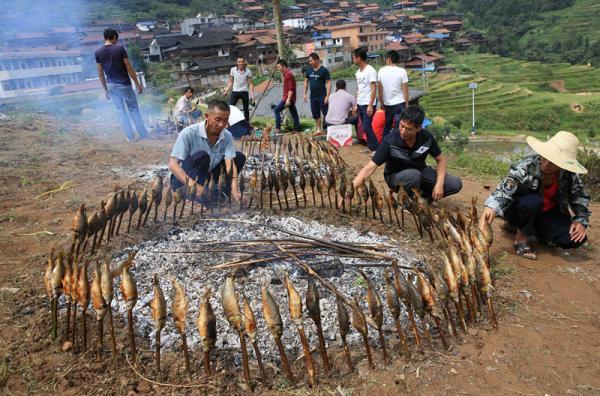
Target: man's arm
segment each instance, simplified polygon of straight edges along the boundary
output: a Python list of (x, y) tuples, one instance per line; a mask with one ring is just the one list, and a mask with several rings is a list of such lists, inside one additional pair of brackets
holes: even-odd
[(410, 99), (410, 97), (408, 83), (402, 83), (402, 89), (405, 103), (405, 107), (409, 105)]
[(383, 109), (384, 109), (383, 95), (383, 86), (380, 80), (377, 82), (378, 88), (379, 104), (380, 108)]
[(224, 97), (225, 96), (229, 93), (233, 86), (233, 77), (234, 76), (230, 75), (228, 81), (225, 91), (223, 93)]
[(126, 67), (128, 73), (131, 78), (134, 82), (136, 86), (138, 92), (140, 95), (143, 91), (143, 88), (139, 82), (137, 76), (137, 75), (128, 58), (124, 58), (123, 61)]
[(444, 196), (444, 184), (446, 173), (447, 161), (444, 155), (440, 153), (435, 159), (437, 163), (436, 170), (436, 182), (433, 189), (432, 194), (432, 198), (435, 202), (440, 199)]
[(251, 76), (248, 77), (248, 82), (250, 97), (251, 100), (254, 99), (254, 85), (253, 80)]
[(374, 112), (374, 107), (373, 107), (375, 102), (377, 91), (377, 82), (374, 81), (369, 83), (371, 89), (369, 103), (367, 109), (367, 114), (369, 117), (373, 116)]
[(371, 160), (362, 168), (352, 182), (355, 189), (357, 188), (365, 182), (375, 171), (378, 167), (376, 163)]
[(326, 81), (326, 96), (324, 101), (326, 105), (328, 103), (331, 91), (331, 79), (330, 79)]
[(304, 95), (303, 93), (304, 102), (307, 102), (308, 84), (308, 79), (306, 78), (305, 77), (303, 85), (304, 91), (303, 89)]
[(108, 91), (107, 85), (105, 77), (103, 70), (103, 67), (101, 63), (97, 63), (97, 70), (100, 82), (105, 92), (105, 96), (109, 101), (110, 99), (110, 95)]

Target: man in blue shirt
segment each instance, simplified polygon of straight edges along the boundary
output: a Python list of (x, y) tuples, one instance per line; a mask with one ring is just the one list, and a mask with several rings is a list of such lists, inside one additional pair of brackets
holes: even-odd
[(119, 35), (114, 29), (106, 29), (104, 33), (105, 42), (103, 47), (99, 48), (95, 53), (98, 75), (105, 92), (106, 98), (113, 101), (117, 109), (121, 127), (127, 136), (127, 140), (131, 142), (136, 140), (135, 139), (127, 113), (125, 109), (127, 107), (135, 125), (139, 135), (142, 139), (147, 137), (147, 131), (141, 118), (136, 97), (131, 85), (131, 79), (135, 83), (138, 93), (142, 94), (143, 88), (139, 82), (135, 71), (129, 61), (127, 53), (124, 47), (117, 43)]
[(171, 180), (171, 187), (174, 191), (185, 184), (187, 178), (188, 186), (191, 190), (197, 178), (197, 198), (202, 194), (204, 182), (210, 175), (218, 182), (221, 167), (224, 163), (226, 174), (232, 175), (224, 194), (239, 202), (240, 196), (237, 180), (237, 176), (244, 166), (246, 158), (242, 153), (235, 151), (232, 134), (226, 128), (228, 123), (230, 110), (228, 105), (222, 101), (216, 100), (209, 102), (204, 121), (184, 128), (178, 136), (169, 159), (169, 169), (172, 173)]
[(331, 78), (328, 69), (321, 65), (319, 55), (315, 53), (311, 53), (308, 57), (310, 67), (306, 71), (304, 82), (304, 101), (307, 102), (307, 93), (310, 85), (310, 104), (312, 116), (316, 124), (316, 134), (323, 133), (323, 119), (327, 116), (329, 98), (331, 90)]

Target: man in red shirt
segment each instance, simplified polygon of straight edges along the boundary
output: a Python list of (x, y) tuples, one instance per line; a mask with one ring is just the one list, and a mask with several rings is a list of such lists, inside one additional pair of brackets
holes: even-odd
[(283, 81), (283, 96), (281, 101), (274, 109), (276, 123), (275, 132), (278, 133), (281, 131), (281, 111), (288, 107), (294, 123), (294, 128), (293, 132), (300, 132), (300, 125), (299, 116), (295, 105), (296, 97), (296, 83), (295, 78), (291, 70), (289, 69), (285, 60), (282, 59), (277, 62), (276, 66), (277, 70), (281, 73)]

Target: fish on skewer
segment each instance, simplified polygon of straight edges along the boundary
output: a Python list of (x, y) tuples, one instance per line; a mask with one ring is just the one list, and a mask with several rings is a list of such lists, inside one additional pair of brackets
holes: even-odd
[(448, 349), (449, 347), (445, 337), (445, 333), (441, 324), (440, 318), (437, 309), (437, 305), (434, 296), (434, 290), (425, 277), (420, 271), (416, 271), (417, 283), (417, 288), (422, 300), (425, 307), (426, 312), (433, 317), (439, 332), (440, 338), (445, 349)]
[(388, 307), (396, 325), (397, 331), (401, 341), (401, 345), (405, 356), (410, 359), (411, 358), (411, 354), (406, 336), (399, 319), (400, 315), (400, 303), (398, 295), (396, 289), (393, 284), (391, 280), (387, 269), (384, 270), (384, 275), (386, 287), (386, 299)]
[(114, 330), (112, 311), (113, 289), (113, 276), (110, 269), (110, 264), (106, 261), (102, 264), (101, 277), (101, 281), (100, 283), (102, 296), (104, 300), (109, 320), (109, 328), (111, 339), (112, 350), (112, 354), (113, 362), (116, 361), (117, 354), (116, 345), (116, 340)]
[[(460, 257), (455, 247), (450, 242), (447, 247), (448, 256), (443, 257), (443, 276), (448, 288), (450, 296), (456, 308), (462, 330), (466, 333), (467, 329), (462, 302), (461, 301), (461, 281), (463, 269), (462, 259)], [(466, 280), (468, 286), (468, 274)]]
[[(309, 185), (311, 189), (313, 201), (313, 206), (316, 207), (317, 202), (315, 192), (316, 180), (315, 173), (311, 170), (313, 169), (309, 169)], [(319, 188), (318, 185), (317, 188)]]
[(348, 213), (352, 214), (352, 204), (355, 194), (355, 192), (354, 187), (352, 182), (351, 182), (349, 183), (348, 184), (347, 192), (348, 208)]
[(492, 292), (493, 288), (491, 280), (491, 276), (483, 255), (479, 252), (476, 256), (476, 265), (477, 283), (479, 291), (483, 300), (487, 306), (488, 312), (494, 328), (498, 328), (498, 324), (494, 310), (493, 306), (492, 297)]
[(262, 358), (260, 350), (258, 346), (257, 333), (257, 329), (256, 320), (252, 309), (248, 300), (244, 294), (243, 297), (244, 317), (243, 321), (245, 333), (247, 335), (253, 346), (262, 381), (265, 386), (267, 382), (266, 375), (262, 362)]
[(249, 181), (250, 197), (247, 209), (251, 209), (254, 197), (254, 194), (257, 192), (259, 180), (258, 181), (259, 177), (257, 170), (255, 169), (251, 176)]
[(124, 193), (122, 189), (115, 192), (115, 204), (113, 218), (112, 227), (109, 229), (111, 238), (115, 236), (115, 232), (117, 228), (119, 221), (124, 200), (125, 200)]
[(182, 340), (182, 347), (184, 354), (185, 365), (188, 376), (191, 376), (191, 372), (189, 354), (187, 343), (186, 330), (187, 332), (187, 318), (189, 303), (184, 289), (173, 277), (171, 280), (173, 286), (174, 294), (172, 298), (172, 314), (175, 327), (180, 335)]
[(372, 179), (369, 179), (369, 184), (368, 188), (369, 192), (369, 196), (371, 200), (371, 204), (372, 210), (373, 220), (376, 220), (376, 214), (375, 209), (376, 211), (375, 201), (375, 197), (378, 193), (377, 189)]
[(92, 282), (90, 291), (92, 306), (96, 314), (97, 329), (98, 333), (97, 346), (97, 359), (100, 360), (102, 356), (103, 344), (103, 319), (106, 312), (106, 303), (103, 297), (101, 283), (101, 275), (100, 266), (96, 265), (94, 269)]
[(210, 353), (214, 346), (217, 338), (216, 319), (210, 300), (211, 292), (212, 292), (210, 287), (206, 287), (202, 296), (201, 299), (197, 324), (198, 329), (203, 347), (205, 372), (206, 376), (211, 376), (210, 359)]
[(82, 263), (84, 264), (79, 268), (79, 272), (77, 284), (77, 296), (80, 307), (81, 305), (82, 313), (81, 319), (82, 325), (82, 329), (83, 351), (85, 351), (87, 347), (87, 332), (86, 325), (87, 321), (86, 314), (87, 308), (89, 305), (90, 300), (89, 293), (89, 283), (87, 273), (87, 267), (86, 263)]
[(121, 277), (120, 289), (124, 299), (128, 313), (128, 331), (132, 356), (132, 361), (135, 366), (137, 364), (135, 340), (133, 318), (133, 309), (137, 302), (138, 297), (137, 286), (129, 270), (137, 253), (138, 252), (134, 251), (129, 253), (127, 260), (123, 263)]
[[(404, 303), (407, 309), (418, 349), (422, 350), (422, 344), (421, 339), (416, 322), (414, 313), (416, 313), (420, 316), (424, 316), (425, 312), (423, 303), (415, 287), (414, 287), (410, 278), (407, 279), (398, 273), (400, 272), (395, 270), (395, 277), (394, 284), (400, 298)], [(430, 343), (429, 333), (426, 326), (424, 329), (424, 333)]]
[(386, 364), (388, 360), (387, 350), (383, 333), (383, 306), (380, 298), (374, 286), (371, 281), (363, 270), (359, 269), (358, 271), (365, 281), (367, 285), (367, 303), (370, 315), (377, 326), (377, 329), (382, 350), (384, 364)]
[(365, 184), (363, 183), (358, 187), (358, 191), (361, 196), (363, 205), (364, 205), (364, 211), (365, 219), (369, 218), (368, 217), (368, 201), (370, 197), (370, 193), (369, 190)]
[(283, 329), (283, 324), (279, 308), (268, 289), (269, 279), (264, 279), (261, 287), (263, 316), (272, 335), (275, 340), (280, 356), (285, 374), (288, 380), (293, 384), (295, 382), (284, 347), (281, 341), (281, 337)]
[(379, 214), (380, 219), (381, 223), (384, 223), (383, 216), (383, 212), (384, 200), (380, 193), (376, 190), (375, 189), (375, 194), (373, 198), (374, 204), (376, 209)]
[(423, 332), (427, 341), (428, 345), (431, 349), (433, 348), (431, 336), (425, 318), (427, 313), (425, 304), (419, 292), (417, 287), (415, 287), (413, 283), (415, 282), (416, 276), (415, 274), (409, 274), (406, 282), (405, 283), (411, 302), (412, 307), (421, 320), (421, 323), (423, 328)]
[(284, 198), (286, 207), (286, 210), (289, 210), (289, 204), (287, 196), (287, 189), (289, 184), (288, 181), (288, 176), (287, 172), (282, 169), (279, 169), (278, 176), (279, 182), (281, 185)]
[(94, 255), (97, 240), (98, 224), (98, 215), (96, 212), (88, 216), (87, 223), (87, 236), (86, 240), (84, 244), (83, 252), (85, 252), (88, 243), (92, 238), (91, 255)]
[(354, 296), (351, 307), (352, 309), (352, 324), (361, 335), (364, 343), (368, 361), (369, 366), (372, 370), (375, 368), (372, 357), (370, 347), (368, 341), (368, 327), (365, 315), (360, 308), (358, 302), (358, 297)]
[(186, 185), (182, 185), (174, 191), (173, 196), (173, 209), (172, 218), (173, 224), (176, 224), (177, 218), (177, 208), (180, 202), (184, 201), (184, 196), (186, 193), (186, 189), (187, 189)]
[[(181, 201), (182, 205), (179, 214), (179, 219), (182, 219), (183, 216), (186, 203), (189, 192), (189, 177), (187, 176), (186, 175), (184, 184), (178, 188), (180, 196), (181, 196)], [(211, 189), (212, 192), (215, 189)]]
[(316, 284), (312, 277), (308, 277), (308, 282), (305, 300), (308, 314), (315, 324), (319, 341), (319, 347), (325, 373), (329, 373), (331, 369), (327, 354), (325, 339), (323, 333), (321, 318), (320, 301), (320, 295)]
[(119, 235), (120, 228), (124, 215), (128, 210), (129, 206), (129, 202), (131, 197), (129, 189), (127, 192), (122, 191), (120, 192), (117, 204), (118, 204), (117, 210), (118, 216), (118, 221), (115, 232), (115, 235)]
[(152, 184), (151, 191), (152, 189), (152, 196), (154, 204), (154, 223), (158, 223), (158, 209), (162, 201), (163, 189), (163, 185), (164, 183), (162, 175), (157, 175)]
[(64, 253), (61, 251), (58, 255), (54, 261), (50, 275), (50, 285), (52, 300), (52, 338), (54, 341), (57, 337), (58, 333), (57, 329), (58, 325), (58, 300), (63, 291), (64, 264), (63, 266)]
[(188, 195), (191, 202), (190, 209), (190, 216), (194, 216), (194, 206), (197, 198), (197, 194), (198, 184), (197, 185), (198, 180), (198, 176), (197, 175), (191, 187), (188, 188), (189, 191)]
[[(387, 198), (388, 207), (390, 211), (389, 216), (390, 214), (390, 222), (394, 223), (393, 222), (391, 215), (393, 209), (394, 216), (398, 227), (402, 229), (404, 229), (404, 222), (400, 223), (400, 221), (398, 217), (398, 212), (399, 204), (395, 197), (394, 198), (393, 192), (390, 188), (388, 191)], [(401, 208), (402, 213), (403, 215), (403, 211)], [(403, 216), (402, 214), (402, 218), (403, 220)]]
[(240, 309), (238, 295), (235, 289), (234, 280), (234, 274), (231, 273), (226, 276), (225, 282), (221, 290), (221, 300), (226, 318), (229, 323), (238, 333), (240, 340), (240, 344), (242, 356), (244, 379), (251, 391), (252, 389), (247, 350), (244, 332), (243, 317)]
[(240, 201), (240, 205), (239, 210), (241, 211), (243, 208), (244, 197), (244, 193), (246, 188), (245, 183), (244, 173), (240, 173), (238, 176), (239, 181), (238, 184), (238, 188), (240, 192), (241, 197)]
[(267, 181), (269, 192), (269, 209), (273, 210), (272, 209), (273, 197), (274, 179), (273, 172), (271, 171), (270, 170), (267, 177)]
[(99, 248), (101, 246), (106, 226), (108, 223), (108, 219), (105, 208), (105, 202), (101, 200), (100, 204), (100, 208), (98, 211), (98, 229), (100, 232), (99, 238), (98, 239), (96, 248)]
[[(299, 201), (297, 192), (296, 187), (296, 179), (291, 166), (290, 163), (289, 159), (286, 163), (286, 169), (288, 176), (288, 180), (292, 188), (296, 204), (296, 208), (300, 207), (299, 206)], [(300, 169), (297, 166), (296, 169)]]
[(165, 298), (158, 280), (158, 276), (155, 272), (153, 275), (153, 298), (150, 304), (155, 330), (155, 340), (156, 346), (155, 357), (157, 374), (160, 375), (161, 370), (160, 365), (160, 336), (166, 322), (167, 312)]
[(138, 231), (142, 224), (143, 217), (145, 214), (148, 208), (148, 192), (149, 191), (145, 190), (139, 195), (138, 200), (138, 219), (136, 227), (136, 231), (137, 229)]
[(219, 214), (221, 211), (221, 201), (222, 203), (224, 196), (225, 198), (225, 193), (227, 189), (227, 179), (225, 169), (225, 165), (223, 164), (220, 168), (220, 172), (218, 181), (217, 185), (218, 191), (218, 198), (217, 205)]
[(297, 167), (299, 175), (299, 185), (302, 192), (304, 204), (304, 208), (307, 208), (307, 204), (306, 189), (307, 181), (305, 173), (303, 169), (298, 165), (297, 166)]
[(112, 193), (107, 202), (105, 208), (106, 213), (108, 221), (108, 228), (106, 232), (107, 237), (106, 242), (107, 244), (112, 236), (112, 229), (114, 225), (115, 215), (117, 207), (117, 193)]
[(77, 316), (78, 294), (77, 289), (78, 285), (79, 273), (79, 267), (77, 255), (71, 254), (70, 258), (72, 258), (73, 262), (73, 267), (70, 282), (71, 301), (73, 302), (73, 324), (72, 329), (71, 340), (71, 344), (74, 352), (77, 330)]
[(275, 193), (278, 203), (280, 211), (283, 211), (283, 209), (279, 195), (280, 187), (280, 180), (277, 174), (273, 170), (273, 181), (274, 185)]
[(67, 310), (66, 314), (65, 323), (64, 339), (67, 341), (70, 330), (70, 326), (71, 306), (72, 302), (71, 295), (71, 289), (72, 265), (72, 255), (64, 261), (64, 270), (62, 280), (62, 287), (65, 298), (67, 305)]
[[(326, 176), (322, 175), (317, 181), (317, 189), (320, 195), (321, 199), (321, 207), (324, 208), (325, 206), (325, 202), (323, 198), (323, 192), (326, 191), (328, 192), (328, 181)], [(330, 195), (329, 198), (330, 207), (332, 207)]]
[(315, 368), (307, 338), (304, 329), (302, 317), (302, 301), (300, 295), (286, 273), (284, 277), (284, 281), (288, 292), (288, 306), (291, 320), (296, 324), (304, 352), (304, 357), (307, 373), (307, 375), (310, 386), (314, 387), (317, 383)]
[(336, 176), (333, 168), (331, 166), (330, 169), (328, 173), (327, 174), (327, 191), (330, 204), (330, 208), (332, 207), (331, 202), (330, 196), (330, 192), (333, 188), (334, 196), (334, 200), (335, 208), (337, 211), (339, 204), (337, 190), (336, 180)]
[(346, 337), (349, 331), (350, 324), (350, 320), (349, 315), (345, 307), (342, 299), (338, 296), (336, 296), (336, 301), (337, 315), (341, 338), (346, 360), (349, 368), (350, 372), (354, 371), (352, 360)]
[(261, 168), (259, 183), (260, 193), (260, 198), (259, 203), (261, 211), (262, 210), (264, 206), (264, 202), (263, 196), (265, 191), (267, 187), (267, 181), (266, 176), (264, 170), (265, 159), (265, 155), (264, 154), (262, 155)]
[(72, 221), (71, 229), (73, 232), (73, 241), (75, 248), (75, 252), (76, 256), (80, 256), (79, 255), (80, 248), (85, 239), (87, 235), (87, 217), (86, 213), (85, 204), (82, 204), (78, 209), (78, 210)]
[(138, 208), (138, 199), (137, 194), (134, 190), (130, 193), (129, 206), (129, 216), (127, 228), (127, 233), (129, 233), (131, 228), (131, 224), (133, 216), (137, 210)]
[[(341, 202), (342, 210), (343, 213), (346, 213), (346, 205), (347, 185), (347, 181), (345, 175), (342, 173), (339, 179), (340, 183), (339, 184), (339, 194), (341, 198)], [(337, 198), (337, 193), (336, 196)]]
[(169, 207), (173, 201), (173, 194), (172, 190), (169, 185), (166, 190), (167, 190), (165, 194), (165, 207), (163, 215), (163, 222), (166, 222), (167, 215)]

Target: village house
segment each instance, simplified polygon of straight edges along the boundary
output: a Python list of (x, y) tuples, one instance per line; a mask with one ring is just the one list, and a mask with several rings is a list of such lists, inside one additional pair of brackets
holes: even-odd
[(372, 24), (355, 23), (353, 24), (346, 24), (334, 26), (314, 27), (318, 30), (325, 31), (330, 31), (333, 39), (345, 37), (349, 37), (349, 45), (351, 49), (363, 47), (372, 52), (373, 51), (383, 50), (385, 46), (385, 39), (389, 32), (389, 31), (376, 31), (376, 25)]
[(334, 38), (331, 32), (322, 32), (314, 36), (304, 44), (304, 51), (308, 57), (308, 55), (313, 52), (317, 53), (323, 65), (328, 68), (334, 68), (346, 65), (352, 62), (351, 53), (352, 53), (352, 49), (350, 45), (350, 38), (346, 36)]

